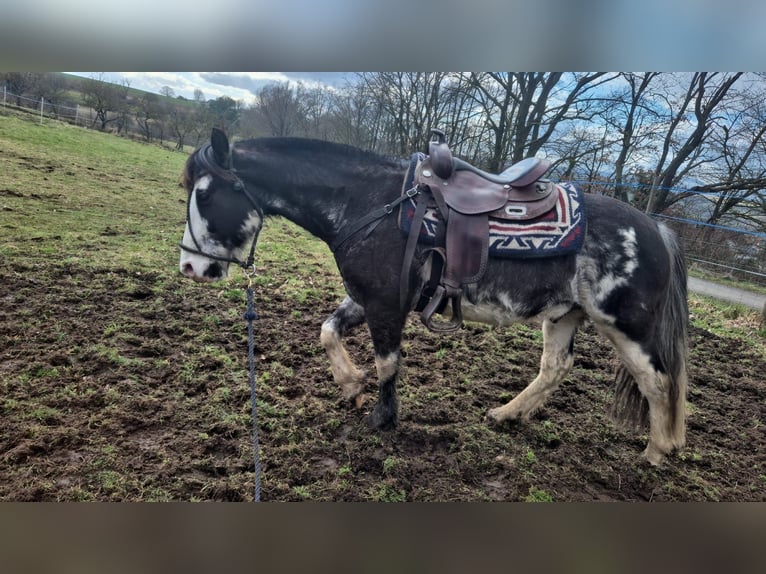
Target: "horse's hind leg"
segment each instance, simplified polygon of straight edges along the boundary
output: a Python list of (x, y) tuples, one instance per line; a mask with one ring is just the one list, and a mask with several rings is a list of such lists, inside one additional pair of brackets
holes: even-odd
[(584, 315), (580, 309), (573, 309), (558, 319), (545, 319), (542, 326), (543, 338), (543, 350), (539, 374), (521, 393), (505, 405), (490, 410), (487, 416), (489, 421), (495, 423), (516, 419), (526, 419), (544, 404), (545, 400), (553, 393), (571, 369), (573, 362), (573, 347), (574, 337), (577, 329), (582, 322)]
[[(685, 431), (684, 420), (686, 373), (684, 368), (679, 375), (684, 379), (675, 383), (685, 390), (675, 397), (671, 391), (673, 386), (668, 375), (655, 368), (650, 356), (639, 343), (635, 342), (613, 327), (600, 326), (599, 330), (606, 335), (615, 346), (622, 363), (648, 403), (649, 441), (643, 455), (651, 465), (659, 465), (666, 454), (670, 453), (673, 449), (682, 447), (685, 442)], [(627, 419), (631, 418), (632, 413), (617, 413), (622, 415)], [(639, 409), (641, 405), (634, 402), (631, 408)], [(622, 386), (629, 388), (632, 380)]]
[(344, 399), (355, 402), (356, 406), (360, 407), (363, 400), (362, 393), (366, 374), (353, 363), (341, 339), (349, 330), (365, 321), (365, 313), (363, 308), (347, 296), (333, 314), (324, 322), (322, 326), (320, 339), (329, 357), (334, 380), (340, 386)]

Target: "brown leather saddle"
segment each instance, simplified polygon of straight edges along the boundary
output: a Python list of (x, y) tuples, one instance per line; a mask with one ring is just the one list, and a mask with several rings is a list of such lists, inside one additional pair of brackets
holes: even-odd
[[(418, 206), (408, 239), (402, 268), (401, 298), (404, 305), (409, 291), (410, 269), (426, 203), (435, 204), (444, 222), (444, 226), (432, 251), (436, 257), (432, 257), (431, 296), (421, 313), (421, 320), (431, 331), (444, 332), (456, 330), (462, 325), (461, 297), (463, 287), (479, 281), (485, 272), (488, 256), (489, 219), (524, 220), (536, 218), (552, 209), (558, 198), (555, 185), (541, 177), (551, 168), (548, 159), (528, 158), (519, 162), (497, 175), (483, 171), (458, 158), (453, 158), (446, 141), (444, 131), (432, 129), (432, 138), (429, 144), (429, 154), (416, 168), (412, 185), (420, 190), (417, 200)], [(453, 315), (448, 322), (434, 321), (434, 315), (443, 311), (450, 301)]]

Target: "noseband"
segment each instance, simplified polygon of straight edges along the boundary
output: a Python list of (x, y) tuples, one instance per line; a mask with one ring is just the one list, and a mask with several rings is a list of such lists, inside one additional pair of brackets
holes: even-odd
[[(233, 182), (234, 191), (242, 191), (259, 216), (263, 220), (263, 213), (244, 183), (237, 174), (232, 164), (232, 154), (229, 154), (228, 165), (224, 167), (219, 165), (215, 158), (212, 145), (208, 143), (195, 152), (194, 160), (204, 171)], [(190, 219), (191, 191), (187, 203), (187, 225), (195, 248), (184, 245), (183, 241), (179, 242), (179, 247), (184, 251), (211, 259), (216, 261), (228, 263), (235, 263), (247, 271), (254, 266), (254, 255), (257, 239), (257, 232), (253, 240), (248, 258), (244, 261), (234, 257), (226, 257), (204, 252), (194, 233), (192, 227), (189, 223)]]

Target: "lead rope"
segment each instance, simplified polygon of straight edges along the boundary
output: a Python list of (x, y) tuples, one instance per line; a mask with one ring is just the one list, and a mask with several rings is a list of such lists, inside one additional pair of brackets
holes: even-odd
[(254, 495), (254, 502), (260, 502), (261, 488), (261, 473), (257, 417), (256, 394), (255, 362), (254, 343), (254, 329), (253, 322), (259, 318), (254, 308), (253, 298), (252, 279), (255, 273), (255, 266), (251, 264), (245, 270), (245, 274), (247, 278), (248, 282), (246, 290), (247, 296), (247, 305), (244, 318), (247, 322), (248, 338), (249, 379), (253, 433), (254, 467), (255, 478)]

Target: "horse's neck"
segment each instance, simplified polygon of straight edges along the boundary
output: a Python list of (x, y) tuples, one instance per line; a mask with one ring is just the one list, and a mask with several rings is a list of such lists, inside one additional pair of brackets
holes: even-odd
[(328, 242), (338, 233), (348, 201), (347, 193), (342, 189), (323, 188), (317, 185), (300, 185), (292, 183), (283, 187), (271, 186), (264, 205), (264, 215), (278, 215), (286, 218), (324, 241)]
[[(272, 157), (266, 170), (257, 159), (248, 165), (248, 178), (254, 187), (263, 190), (262, 205), (265, 215), (281, 215), (329, 244), (350, 219), (357, 219), (376, 207), (378, 202), (383, 201), (380, 206), (394, 198), (400, 184), (396, 182), (399, 176), (396, 166), (356, 164), (351, 165), (348, 172), (342, 172), (343, 157), (334, 159), (330, 156), (311, 160), (302, 159), (299, 167), (292, 158), (283, 158), (278, 162)], [(281, 173), (274, 171), (274, 163), (281, 163)], [(294, 168), (296, 172), (288, 173), (283, 172)]]

